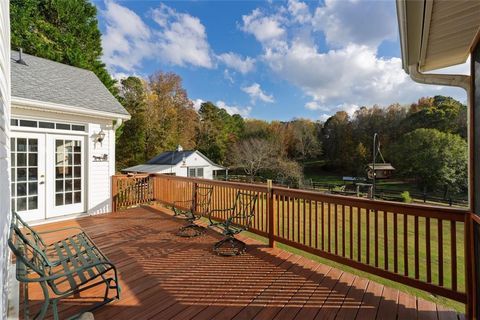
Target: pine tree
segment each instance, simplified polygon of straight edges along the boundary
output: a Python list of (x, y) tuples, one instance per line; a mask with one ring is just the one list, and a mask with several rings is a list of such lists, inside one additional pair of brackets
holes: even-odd
[(26, 53), (93, 71), (110, 91), (116, 94), (115, 80), (111, 78), (100, 59), (102, 54), (101, 39), (101, 34), (98, 27), (97, 12), (96, 7), (87, 0), (10, 0), (11, 18), (11, 44), (13, 49), (23, 48)]

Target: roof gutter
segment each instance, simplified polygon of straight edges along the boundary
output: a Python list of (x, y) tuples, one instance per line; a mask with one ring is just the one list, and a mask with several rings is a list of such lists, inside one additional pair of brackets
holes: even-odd
[(416, 82), (424, 84), (437, 85), (450, 86), (463, 88), (467, 93), (469, 97), (471, 86), (471, 77), (466, 75), (448, 74), (443, 74), (423, 73), (420, 71), (418, 65), (410, 65), (408, 69), (410, 77)]

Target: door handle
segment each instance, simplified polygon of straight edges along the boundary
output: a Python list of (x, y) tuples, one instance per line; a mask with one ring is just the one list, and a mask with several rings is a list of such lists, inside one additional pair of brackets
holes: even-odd
[(46, 182), (43, 181), (40, 181), (39, 184), (42, 185)]

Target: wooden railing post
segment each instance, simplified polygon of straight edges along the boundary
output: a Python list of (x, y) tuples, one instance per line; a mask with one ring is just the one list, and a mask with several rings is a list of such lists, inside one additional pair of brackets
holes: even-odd
[(111, 190), (112, 208), (112, 212), (116, 212), (117, 210), (117, 197), (118, 193), (117, 178), (115, 175), (113, 175), (111, 181)]
[(197, 212), (197, 189), (198, 185), (195, 181), (193, 184), (193, 199), (192, 197), (193, 201), (192, 206), (193, 212)]
[(267, 180), (267, 208), (268, 226), (269, 246), (271, 248), (275, 248), (274, 233), (275, 220), (274, 215), (274, 197), (272, 180)]

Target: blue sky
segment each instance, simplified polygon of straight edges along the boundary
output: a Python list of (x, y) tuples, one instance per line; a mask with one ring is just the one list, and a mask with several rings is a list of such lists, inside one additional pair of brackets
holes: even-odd
[[(361, 106), (377, 104), (383, 106), (398, 102), (403, 104), (415, 101), (422, 96), (440, 94), (450, 95), (464, 102), (467, 96), (460, 89), (416, 84), (401, 69), (400, 51), (395, 6), (395, 1), (346, 0), (302, 1), (297, 0), (275, 1), (131, 1), (94, 0), (94, 4), (98, 7), (104, 53), (103, 60), (112, 74), (119, 78), (129, 75), (145, 77), (157, 71), (171, 71), (180, 75), (189, 96), (197, 107), (203, 101), (211, 101), (233, 113), (239, 113), (246, 117), (270, 120), (288, 120), (298, 117), (325, 119), (340, 109), (351, 113)], [(461, 64), (446, 71), (465, 73), (469, 67)]]

